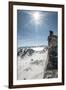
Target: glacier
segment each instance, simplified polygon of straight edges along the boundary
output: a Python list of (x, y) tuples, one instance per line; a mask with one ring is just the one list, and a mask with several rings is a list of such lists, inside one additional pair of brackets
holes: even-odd
[(38, 79), (43, 79), (46, 72), (47, 65), (48, 63), (48, 47), (47, 46), (43, 47), (39, 47), (41, 46), (37, 47), (22, 47), (18, 48), (17, 53), (17, 79), (19, 80), (23, 80)]

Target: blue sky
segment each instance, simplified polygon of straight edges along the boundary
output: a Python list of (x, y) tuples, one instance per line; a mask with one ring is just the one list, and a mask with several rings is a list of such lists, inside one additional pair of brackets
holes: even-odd
[[(19, 47), (24, 46), (37, 46), (44, 45), (48, 45), (48, 38), (49, 32), (50, 30), (54, 31), (55, 34), (59, 34), (57, 33), (58, 29), (58, 13), (56, 12), (44, 11), (30, 10), (17, 10), (17, 44), (18, 42), (17, 46)], [(40, 19), (36, 20), (35, 19), (33, 14), (35, 13), (38, 12), (40, 17), (38, 18)]]

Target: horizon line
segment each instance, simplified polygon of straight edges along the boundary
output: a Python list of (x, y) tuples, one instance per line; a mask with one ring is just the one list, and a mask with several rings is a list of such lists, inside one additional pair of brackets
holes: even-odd
[(37, 46), (20, 46), (16, 48), (18, 48), (23, 47), (21, 48), (30, 47), (28, 48), (33, 47), (40, 47), (49, 46), (47, 45), (41, 45)]

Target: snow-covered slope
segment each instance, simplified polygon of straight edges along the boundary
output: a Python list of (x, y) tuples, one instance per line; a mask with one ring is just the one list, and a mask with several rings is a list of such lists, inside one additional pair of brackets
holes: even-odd
[(17, 67), (18, 65), (18, 74), (17, 78), (20, 80), (33, 79), (42, 79), (44, 76), (45, 70), (47, 66), (48, 60), (48, 48), (46, 47), (27, 47), (29, 48), (25, 47), (24, 48), (22, 47), (20, 48), (18, 48), (17, 53), (18, 58), (17, 63), (18, 61), (17, 65), (18, 63)]

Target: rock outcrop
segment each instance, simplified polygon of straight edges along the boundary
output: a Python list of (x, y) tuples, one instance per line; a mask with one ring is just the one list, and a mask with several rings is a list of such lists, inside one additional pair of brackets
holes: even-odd
[(50, 31), (50, 33), (48, 37), (48, 50), (49, 60), (48, 69), (57, 69), (58, 67), (58, 51), (57, 48), (58, 50), (57, 46), (58, 47), (57, 43), (58, 45), (58, 41), (57, 38), (58, 40), (57, 35), (54, 35), (53, 31)]

